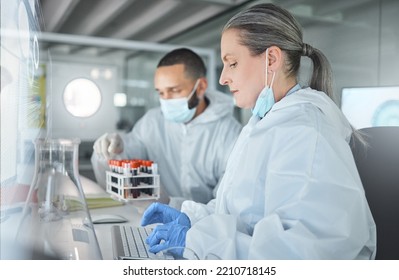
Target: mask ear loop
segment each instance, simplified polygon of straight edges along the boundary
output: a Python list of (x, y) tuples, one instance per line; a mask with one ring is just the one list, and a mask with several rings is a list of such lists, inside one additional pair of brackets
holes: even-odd
[(273, 86), (275, 76), (275, 72), (273, 72), (272, 80), (270, 84), (270, 88), (272, 88), (272, 84)]
[(265, 69), (266, 73), (265, 74), (265, 78), (264, 87), (269, 87), (267, 86), (268, 74), (268, 61), (269, 63), (268, 56), (268, 49), (269, 51), (268, 47), (266, 50), (266, 65)]
[(191, 109), (195, 108), (199, 104), (199, 100), (197, 96), (196, 99), (192, 100), (191, 100), (194, 95), (194, 94), (196, 91), (200, 81), (200, 79), (197, 79), (197, 80), (192, 91), (188, 97), (187, 96), (187, 100), (188, 108)]
[(187, 98), (188, 100), (193, 96), (197, 89), (200, 79), (197, 79), (197, 80), (192, 91), (188, 97)]
[(267, 86), (268, 72), (268, 65), (269, 61), (268, 58), (268, 54), (269, 48), (267, 48), (266, 51), (266, 66), (265, 81), (265, 87), (270, 88), (272, 88), (273, 82), (274, 84), (275, 72), (273, 72), (272, 80), (271, 81), (270, 86)]

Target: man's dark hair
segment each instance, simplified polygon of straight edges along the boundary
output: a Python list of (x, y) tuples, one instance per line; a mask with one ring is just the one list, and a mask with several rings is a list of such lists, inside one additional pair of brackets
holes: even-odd
[(189, 49), (185, 48), (180, 48), (172, 51), (166, 54), (158, 63), (157, 68), (164, 66), (172, 66), (178, 64), (183, 64), (185, 67), (185, 71), (188, 77), (195, 79), (201, 78), (206, 76), (206, 68), (204, 63), (200, 56), (194, 52)]

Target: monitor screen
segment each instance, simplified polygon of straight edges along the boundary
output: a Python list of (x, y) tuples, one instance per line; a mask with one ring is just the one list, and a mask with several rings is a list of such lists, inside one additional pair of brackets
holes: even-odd
[(399, 86), (394, 86), (390, 87), (364, 87), (342, 88), (341, 109), (344, 114), (352, 125), (357, 129), (368, 127), (383, 126), (399, 126)]

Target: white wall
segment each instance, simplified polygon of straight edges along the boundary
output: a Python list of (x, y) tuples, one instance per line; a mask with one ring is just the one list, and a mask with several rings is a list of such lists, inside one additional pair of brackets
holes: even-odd
[[(118, 118), (118, 113), (116, 108), (113, 104), (113, 94), (117, 92), (117, 85), (118, 73), (117, 68), (113, 65), (78, 63), (57, 62), (55, 61), (50, 64), (51, 70), (51, 74), (47, 80), (47, 96), (49, 105), (48, 116), (48, 128), (47, 126), (48, 135), (54, 138), (67, 138), (76, 137), (82, 140), (94, 140), (104, 133), (116, 130), (115, 124)], [(63, 96), (64, 90), (68, 83), (77, 78), (87, 78), (94, 82), (100, 89), (102, 100), (100, 108), (93, 116), (81, 118), (74, 116), (67, 111), (63, 101)], [(92, 77), (91, 73), (93, 69), (99, 69), (100, 72), (108, 68), (112, 73), (112, 77), (108, 79), (101, 76), (97, 78)]]

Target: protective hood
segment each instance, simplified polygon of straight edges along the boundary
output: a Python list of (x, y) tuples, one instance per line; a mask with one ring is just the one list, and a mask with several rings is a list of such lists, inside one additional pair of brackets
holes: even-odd
[(222, 92), (216, 91), (206, 91), (205, 96), (209, 101), (208, 105), (204, 112), (195, 118), (189, 123), (191, 124), (206, 123), (218, 120), (228, 115), (232, 114), (234, 106), (233, 98), (226, 94)]
[(325, 93), (308, 88), (304, 88), (290, 95), (285, 97), (274, 105), (271, 111), (275, 111), (292, 106), (297, 106), (302, 103), (309, 103), (319, 108), (322, 113), (326, 116), (330, 123), (336, 130), (336, 132), (343, 136), (348, 142), (353, 131), (350, 124), (346, 118), (340, 110), (332, 100)]

